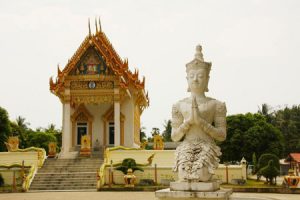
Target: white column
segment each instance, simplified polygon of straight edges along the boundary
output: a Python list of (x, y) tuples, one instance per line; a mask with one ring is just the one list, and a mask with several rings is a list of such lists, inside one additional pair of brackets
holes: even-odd
[(114, 104), (114, 135), (115, 133), (114, 140), (115, 146), (119, 146), (120, 144), (120, 103), (119, 101), (115, 101)]
[(63, 125), (62, 136), (62, 140), (63, 154), (64, 154), (70, 151), (71, 143), (71, 130), (70, 113), (70, 103), (64, 103), (63, 106)]

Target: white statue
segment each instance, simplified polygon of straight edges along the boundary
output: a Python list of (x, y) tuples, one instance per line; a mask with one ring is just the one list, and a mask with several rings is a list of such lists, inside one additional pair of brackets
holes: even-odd
[(191, 92), (191, 96), (179, 101), (173, 105), (172, 112), (172, 141), (184, 141), (177, 147), (175, 155), (176, 157), (176, 162), (174, 167), (174, 171), (178, 171), (179, 181), (184, 183), (185, 181), (192, 182), (207, 181), (211, 180), (213, 174), (219, 163), (219, 157), (221, 154), (220, 148), (215, 144), (215, 140), (222, 141), (226, 139), (226, 104), (209, 97), (206, 97), (205, 94), (208, 90), (209, 75), (211, 67), (211, 63), (205, 62), (202, 53), (202, 48), (200, 45), (196, 47), (196, 52), (194, 60), (187, 64), (186, 67), (188, 87), (188, 91)]

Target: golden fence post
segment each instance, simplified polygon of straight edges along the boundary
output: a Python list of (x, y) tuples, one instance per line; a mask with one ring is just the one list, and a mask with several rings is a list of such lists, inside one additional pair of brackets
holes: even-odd
[(13, 180), (12, 191), (15, 192), (16, 192), (16, 179), (15, 170), (13, 170)]
[(154, 179), (155, 177), (155, 183), (157, 186), (157, 164), (155, 164), (154, 167), (154, 177), (155, 175)]

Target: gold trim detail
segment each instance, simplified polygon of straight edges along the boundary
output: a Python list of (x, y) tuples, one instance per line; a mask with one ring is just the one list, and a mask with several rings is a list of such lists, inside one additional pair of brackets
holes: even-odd
[[(89, 83), (91, 82), (87, 81), (71, 81), (70, 85), (70, 89), (73, 90), (77, 90), (88, 89), (86, 90), (90, 89), (89, 87)], [(95, 85), (95, 89), (94, 87), (93, 90), (96, 89), (113, 89), (114, 87), (114, 82), (112, 81), (94, 81)]]

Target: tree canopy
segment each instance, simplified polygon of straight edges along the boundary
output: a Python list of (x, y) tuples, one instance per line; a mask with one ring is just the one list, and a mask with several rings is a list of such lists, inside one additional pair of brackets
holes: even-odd
[(265, 115), (248, 113), (244, 114), (232, 115), (227, 117), (227, 139), (223, 142), (220, 145), (223, 153), (221, 159), (223, 161), (239, 161), (243, 156), (247, 160), (251, 160), (254, 152), (259, 156), (265, 153), (272, 153), (278, 156), (281, 156), (284, 148), (283, 143), (283, 137), (281, 132), (275, 127), (271, 124), (266, 121)]
[(9, 119), (7, 111), (4, 108), (0, 107), (0, 142), (0, 151), (6, 151), (6, 147), (4, 143), (7, 139), (11, 132), (11, 128)]
[(171, 124), (171, 120), (166, 120), (168, 121), (165, 121), (164, 127), (165, 129), (162, 134), (162, 136), (164, 140), (164, 142), (170, 142), (172, 141), (171, 136), (172, 128)]
[(286, 107), (277, 111), (275, 114), (275, 126), (282, 132), (284, 139), (284, 143), (285, 147), (284, 154), (286, 156), (290, 153), (296, 152), (300, 152), (300, 105), (296, 106), (292, 106), (291, 108)]

